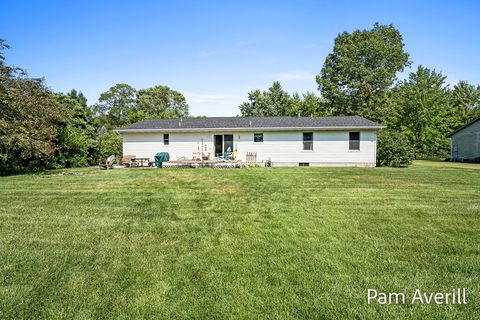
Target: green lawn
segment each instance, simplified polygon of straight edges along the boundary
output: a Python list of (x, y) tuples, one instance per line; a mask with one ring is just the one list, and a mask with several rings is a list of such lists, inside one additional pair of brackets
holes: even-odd
[[(211, 169), (119, 169), (104, 171), (91, 168), (68, 170), (72, 175), (41, 174), (0, 177), (0, 318), (77, 318), (81, 319), (116, 318), (242, 318), (246, 319), (337, 318), (480, 318), (480, 165), (444, 164), (418, 161), (408, 169), (376, 168), (257, 168), (229, 170)], [(468, 290), (468, 305), (409, 305), (391, 305), (367, 304), (367, 288), (374, 288), (387, 292), (406, 292), (408, 297), (418, 287), (426, 292), (449, 291), (458, 287)]]

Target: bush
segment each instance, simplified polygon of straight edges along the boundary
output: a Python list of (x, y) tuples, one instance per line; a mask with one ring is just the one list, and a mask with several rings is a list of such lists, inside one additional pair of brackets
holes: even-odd
[(57, 138), (58, 148), (55, 154), (55, 159), (54, 159), (57, 168), (79, 167), (86, 166), (94, 163), (91, 154), (96, 142), (94, 138), (93, 133), (86, 128), (79, 128), (69, 124), (65, 126), (57, 129)]
[(258, 163), (247, 163), (245, 166), (245, 167), (250, 168), (257, 168), (262, 167), (262, 165)]
[(377, 166), (403, 167), (408, 167), (412, 162), (414, 151), (409, 141), (401, 132), (387, 129), (379, 132), (378, 136), (377, 151)]
[(107, 157), (114, 154), (117, 158), (121, 157), (122, 151), (122, 139), (120, 135), (116, 132), (112, 130), (108, 131), (104, 129), (100, 131), (97, 143), (98, 143), (97, 162), (104, 162)]

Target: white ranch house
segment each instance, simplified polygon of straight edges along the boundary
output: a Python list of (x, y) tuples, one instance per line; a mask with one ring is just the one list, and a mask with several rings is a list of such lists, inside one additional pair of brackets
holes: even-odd
[(358, 116), (344, 116), (340, 117), (225, 117), (158, 119), (144, 120), (119, 129), (123, 139), (123, 154), (152, 159), (157, 152), (168, 152), (171, 160), (182, 158), (192, 159), (192, 153), (201, 150), (204, 154), (220, 155), (228, 150), (235, 151), (236, 158), (244, 162), (271, 162), (273, 166), (356, 166), (375, 167), (376, 160), (377, 131), (383, 127), (379, 124)]

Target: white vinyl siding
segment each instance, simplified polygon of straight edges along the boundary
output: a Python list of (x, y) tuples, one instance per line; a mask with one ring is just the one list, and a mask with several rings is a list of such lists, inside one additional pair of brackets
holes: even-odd
[(274, 165), (288, 165), (297, 166), (301, 163), (308, 163), (312, 166), (319, 165), (347, 165), (374, 166), (376, 161), (376, 130), (370, 130), (360, 131), (360, 150), (349, 151), (349, 131), (313, 131), (313, 150), (304, 150), (303, 131), (287, 131), (279, 132), (269, 131), (263, 132), (263, 143), (254, 142), (254, 134), (260, 132), (203, 132), (199, 133), (191, 132), (169, 132), (169, 145), (163, 145), (163, 133), (133, 133), (123, 132), (123, 154), (135, 154), (138, 157), (146, 157), (153, 158), (156, 153), (162, 151), (169, 152), (171, 161), (181, 157), (191, 158), (194, 150), (202, 147), (201, 142), (203, 138), (203, 150), (213, 150), (213, 134), (233, 134), (234, 146), (238, 151), (237, 158), (246, 162), (246, 152), (257, 152), (257, 162), (266, 161), (270, 159)]
[(480, 121), (477, 121), (456, 133), (451, 137), (452, 143), (451, 158), (456, 161), (460, 161), (479, 158), (480, 156)]

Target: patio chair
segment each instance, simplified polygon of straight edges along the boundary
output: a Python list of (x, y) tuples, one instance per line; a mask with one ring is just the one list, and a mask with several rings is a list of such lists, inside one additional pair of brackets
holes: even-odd
[(223, 156), (224, 161), (225, 160), (229, 160), (232, 156), (232, 151), (230, 147), (229, 146)]
[(109, 169), (113, 169), (113, 166), (115, 161), (115, 157), (114, 155), (110, 155), (106, 160), (105, 163), (100, 163), (99, 165), (100, 169), (104, 169), (108, 170)]
[(205, 153), (204, 154), (204, 159), (202, 160), (212, 160), (212, 150), (210, 149)]
[(202, 153), (200, 149), (199, 148), (195, 149), (192, 153), (192, 160), (196, 160), (198, 161), (202, 159)]
[(134, 155), (124, 155), (121, 160), (120, 163), (120, 165), (124, 165), (124, 166), (128, 167), (132, 166), (133, 161), (131, 161), (137, 157)]

